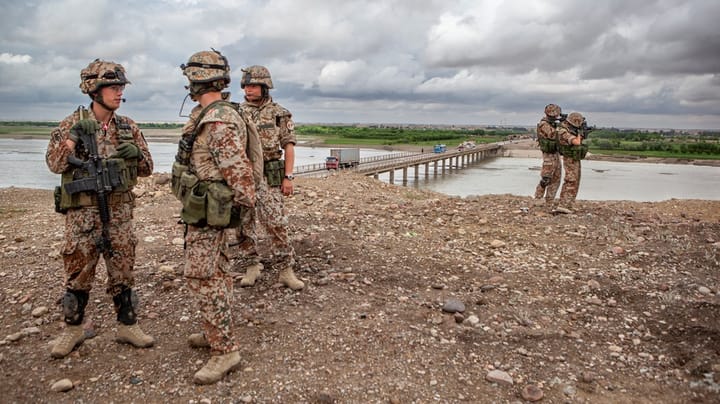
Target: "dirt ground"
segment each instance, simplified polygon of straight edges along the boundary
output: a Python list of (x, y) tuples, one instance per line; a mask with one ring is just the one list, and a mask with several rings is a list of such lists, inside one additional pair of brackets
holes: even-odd
[[(277, 271), (269, 268), (254, 288), (235, 288), (235, 329), (242, 342), (243, 367), (213, 386), (194, 386), (192, 376), (208, 358), (208, 350), (189, 348), (186, 336), (199, 330), (200, 316), (182, 277), (183, 227), (178, 222), (179, 203), (169, 194), (166, 175), (159, 174), (138, 184), (135, 222), (139, 239), (135, 286), (140, 296), (140, 325), (158, 341), (152, 349), (140, 350), (114, 342), (116, 325), (111, 298), (104, 293), (105, 271), (101, 263), (86, 315), (89, 338), (64, 360), (50, 359), (51, 344), (63, 328), (58, 302), (62, 292), (62, 265), (59, 254), (64, 216), (53, 213), (51, 191), (12, 188), (0, 189), (0, 370), (0, 401), (10, 403), (41, 402), (315, 403), (540, 402), (561, 403), (708, 403), (720, 401), (720, 201), (675, 200), (653, 203), (579, 201), (578, 213), (555, 216), (529, 198), (504, 195), (461, 198), (387, 184), (352, 174), (296, 179), (296, 194), (288, 199), (292, 239), (298, 258), (297, 274), (307, 283), (304, 291), (292, 292), (276, 284)], [(70, 390), (56, 393), (52, 386), (67, 378)]]

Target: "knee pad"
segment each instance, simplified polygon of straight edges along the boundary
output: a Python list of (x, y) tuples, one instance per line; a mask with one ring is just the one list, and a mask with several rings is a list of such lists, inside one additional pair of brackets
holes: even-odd
[(135, 309), (138, 304), (138, 298), (136, 293), (130, 288), (125, 288), (118, 295), (113, 296), (113, 300), (117, 313), (117, 320), (126, 325), (131, 325), (136, 323), (136, 318)]
[(82, 323), (84, 317), (84, 313), (89, 297), (89, 293), (85, 291), (73, 290), (67, 290), (62, 299), (62, 308), (65, 322), (70, 325), (78, 325)]

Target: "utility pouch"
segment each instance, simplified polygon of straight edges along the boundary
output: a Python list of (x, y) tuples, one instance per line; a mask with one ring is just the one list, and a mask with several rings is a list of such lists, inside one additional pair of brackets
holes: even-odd
[(232, 211), (233, 191), (229, 186), (221, 182), (214, 182), (209, 184), (207, 191), (207, 205), (206, 218), (208, 226), (224, 227), (222, 228), (229, 226), (231, 222)]
[(122, 193), (129, 190), (130, 174), (126, 164), (126, 160), (117, 158), (110, 158), (103, 161), (107, 172), (110, 185), (113, 191)]
[(200, 227), (204, 227), (206, 223), (207, 195), (208, 184), (204, 182), (196, 182), (195, 186), (191, 188), (183, 200), (183, 207), (181, 213), (181, 219), (187, 224)]
[(183, 171), (180, 176), (179, 182), (179, 186), (178, 199), (185, 205), (185, 201), (190, 194), (192, 190), (197, 184), (199, 182), (199, 178), (194, 174), (189, 171)]
[(181, 192), (181, 174), (188, 172), (188, 166), (175, 161), (172, 166), (171, 181), (171, 189), (172, 193), (178, 200), (182, 201), (183, 194)]
[(543, 153), (549, 153), (553, 154), (558, 152), (558, 147), (557, 143), (558, 142), (553, 139), (551, 139), (543, 138), (542, 137), (538, 139), (540, 148)]
[(54, 189), (54, 195), (53, 193), (54, 200), (55, 212), (63, 214), (67, 213), (68, 209), (67, 208), (63, 208), (61, 203), (62, 201), (62, 187), (57, 185)]
[(264, 162), (264, 174), (270, 187), (278, 187), (282, 185), (282, 181), (284, 177), (284, 160), (273, 160)]
[(580, 145), (562, 145), (560, 148), (560, 154), (566, 157), (569, 157), (577, 161), (579, 161), (585, 158), (587, 154), (589, 147), (585, 143)]

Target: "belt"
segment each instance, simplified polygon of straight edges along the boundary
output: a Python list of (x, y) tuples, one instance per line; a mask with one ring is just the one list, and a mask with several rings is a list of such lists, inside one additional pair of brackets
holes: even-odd
[[(129, 191), (119, 193), (117, 192), (112, 192), (107, 195), (107, 200), (109, 205), (119, 205), (119, 204), (132, 202), (134, 199), (134, 194), (130, 191)], [(80, 206), (98, 206), (97, 198), (97, 194), (89, 194), (84, 192), (79, 195), (79, 202)]]

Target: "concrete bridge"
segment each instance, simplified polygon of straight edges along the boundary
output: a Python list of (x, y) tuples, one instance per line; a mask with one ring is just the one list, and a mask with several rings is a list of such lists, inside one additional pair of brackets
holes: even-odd
[[(344, 169), (377, 178), (380, 174), (389, 173), (389, 183), (394, 183), (396, 171), (401, 170), (401, 178), (403, 183), (407, 183), (409, 171), (413, 170), (413, 178), (417, 180), (420, 176), (420, 167), (424, 167), (424, 177), (429, 178), (431, 172), (433, 176), (445, 175), (447, 171), (457, 170), (476, 163), (487, 158), (499, 156), (502, 146), (498, 144), (484, 144), (460, 151), (450, 151), (439, 153), (413, 153), (409, 152), (362, 158), (359, 165)], [(298, 166), (295, 171), (297, 175), (309, 175), (326, 171), (323, 163), (304, 166)]]

